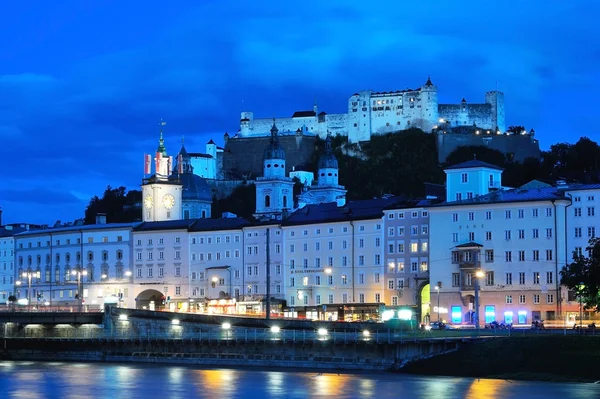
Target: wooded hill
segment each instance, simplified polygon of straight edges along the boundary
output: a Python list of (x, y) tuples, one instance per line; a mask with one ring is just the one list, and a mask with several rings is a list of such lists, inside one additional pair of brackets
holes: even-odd
[[(560, 143), (552, 145), (548, 151), (542, 151), (540, 159), (528, 158), (522, 163), (509, 161), (503, 153), (483, 146), (460, 147), (450, 154), (445, 164), (438, 164), (435, 136), (415, 129), (371, 137), (371, 141), (360, 146), (348, 143), (346, 137), (334, 136), (332, 143), (339, 165), (339, 183), (347, 188), (347, 200), (368, 199), (388, 194), (422, 197), (425, 193), (424, 183), (445, 184), (444, 167), (476, 158), (504, 168), (503, 181), (504, 186), (518, 187), (534, 179), (551, 182), (561, 179), (586, 183), (600, 183), (600, 146), (595, 142), (584, 136), (576, 144)], [(138, 189), (128, 191), (124, 186), (113, 190), (109, 185), (102, 198), (93, 197), (85, 211), (85, 224), (93, 223), (98, 212), (107, 213), (107, 222), (125, 222), (139, 220), (141, 209), (141, 193)], [(255, 207), (255, 188), (253, 184), (238, 187), (227, 199), (213, 200), (212, 217), (220, 217), (223, 212), (230, 212), (250, 219)], [(316, 172), (317, 163), (324, 147), (324, 140), (316, 140), (312, 157), (304, 169)], [(297, 183), (294, 192), (299, 194), (301, 186)]]

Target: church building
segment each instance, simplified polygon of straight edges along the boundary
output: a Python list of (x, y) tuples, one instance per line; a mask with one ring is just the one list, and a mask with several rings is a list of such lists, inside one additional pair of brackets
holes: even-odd
[(256, 210), (254, 217), (259, 220), (281, 219), (285, 213), (293, 208), (293, 191), (294, 183), (292, 179), (286, 176), (285, 169), (286, 157), (285, 152), (278, 139), (278, 130), (274, 122), (271, 131), (271, 136), (269, 144), (263, 154), (263, 176), (257, 178), (255, 183), (256, 189)]
[(331, 137), (327, 136), (325, 144), (325, 149), (318, 162), (317, 183), (304, 188), (303, 192), (298, 197), (298, 207), (301, 208), (307, 205), (312, 204), (335, 202), (339, 207), (344, 206), (346, 201), (345, 197), (346, 191), (344, 186), (339, 185), (338, 180), (338, 172), (339, 174), (338, 162), (332, 150)]
[[(154, 159), (155, 163), (155, 174), (148, 178), (144, 178), (142, 184), (143, 211), (142, 220), (146, 222), (204, 218), (209, 218), (211, 214), (212, 195), (211, 190), (205, 179), (194, 174), (190, 156), (187, 152), (183, 144), (177, 158), (177, 166), (173, 167), (173, 157), (168, 155), (164, 143), (163, 134), (161, 130), (158, 148)], [(145, 164), (145, 173), (150, 175), (151, 169), (150, 155), (146, 155)]]

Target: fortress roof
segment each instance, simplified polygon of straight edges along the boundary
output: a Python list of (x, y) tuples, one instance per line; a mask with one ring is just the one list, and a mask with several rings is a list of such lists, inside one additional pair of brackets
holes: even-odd
[(313, 111), (296, 111), (292, 116), (292, 118), (308, 117), (312, 117), (316, 116), (316, 113)]

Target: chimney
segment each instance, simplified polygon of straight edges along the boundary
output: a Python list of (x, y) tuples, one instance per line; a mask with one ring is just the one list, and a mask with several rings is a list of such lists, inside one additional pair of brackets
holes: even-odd
[(104, 213), (98, 213), (96, 216), (96, 224), (106, 224), (106, 214)]

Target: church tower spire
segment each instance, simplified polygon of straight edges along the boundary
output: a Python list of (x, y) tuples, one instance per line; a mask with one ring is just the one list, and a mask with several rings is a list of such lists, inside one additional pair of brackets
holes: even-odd
[(177, 178), (171, 177), (173, 162), (173, 156), (168, 156), (165, 145), (163, 134), (163, 128), (167, 123), (161, 120), (159, 124), (160, 126), (160, 134), (159, 143), (154, 160), (155, 160), (155, 174), (149, 178), (142, 181), (142, 192), (143, 202), (142, 221), (147, 222), (170, 220), (177, 220), (181, 219), (182, 209), (182, 186)]
[(254, 216), (258, 219), (282, 219), (284, 213), (293, 207), (293, 189), (294, 183), (292, 179), (286, 176), (286, 158), (285, 151), (279, 141), (278, 130), (273, 119), (273, 125), (271, 129), (271, 135), (268, 146), (265, 149), (263, 155), (263, 176), (257, 178), (255, 183), (256, 187), (256, 211)]

